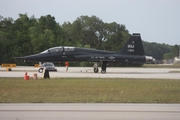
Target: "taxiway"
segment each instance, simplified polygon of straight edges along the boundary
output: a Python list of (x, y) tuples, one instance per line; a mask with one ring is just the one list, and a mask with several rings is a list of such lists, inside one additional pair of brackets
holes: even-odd
[(72, 103), (68, 104), (52, 104), (48, 103), (42, 104), (35, 103), (33, 104), (0, 104), (0, 119), (5, 120), (73, 120), (105, 120), (157, 120), (179, 120), (180, 118), (180, 104), (107, 104), (109, 103), (103, 104), (96, 104), (92, 103), (88, 104), (87, 103), (73, 104)]

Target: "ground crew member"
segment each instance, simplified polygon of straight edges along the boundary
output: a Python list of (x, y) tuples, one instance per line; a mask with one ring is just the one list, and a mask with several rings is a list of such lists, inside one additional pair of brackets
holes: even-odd
[(66, 73), (68, 70), (69, 62), (66, 62), (65, 64), (66, 68)]

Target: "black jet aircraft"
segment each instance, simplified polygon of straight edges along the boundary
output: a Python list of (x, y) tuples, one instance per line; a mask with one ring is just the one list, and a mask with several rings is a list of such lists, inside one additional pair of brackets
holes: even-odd
[(27, 61), (48, 62), (69, 61), (83, 61), (94, 62), (94, 72), (97, 73), (98, 73), (99, 69), (98, 68), (98, 63), (101, 62), (102, 62), (102, 67), (101, 73), (106, 73), (106, 71), (107, 63), (112, 61), (112, 62), (131, 63), (144, 63), (150, 61), (151, 61), (154, 59), (150, 56), (146, 56), (144, 53), (144, 51), (140, 34), (138, 33), (133, 33), (129, 39), (121, 50), (116, 52), (112, 51), (100, 50), (87, 48), (83, 48), (66, 46), (62, 46), (50, 48), (38, 54), (31, 55), (27, 56), (19, 57), (17, 57), (25, 60), (23, 61)]

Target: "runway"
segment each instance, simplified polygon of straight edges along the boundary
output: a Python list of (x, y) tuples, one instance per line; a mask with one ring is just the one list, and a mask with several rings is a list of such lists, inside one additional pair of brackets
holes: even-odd
[[(91, 67), (69, 67), (69, 68), (68, 72), (65, 72), (65, 67), (57, 67), (58, 72), (50, 72), (50, 78), (60, 78), (65, 77), (65, 78), (69, 77), (73, 78), (74, 77), (95, 78), (152, 78), (159, 79), (157, 78), (170, 79), (180, 79), (180, 68), (131, 68), (113, 67), (109, 67), (107, 68), (107, 72), (106, 74), (96, 73), (93, 72), (93, 68)], [(26, 72), (27, 72), (29, 76), (33, 76), (33, 74), (37, 74), (39, 79), (40, 77), (41, 79), (42, 73), (38, 73), (38, 68), (32, 67), (27, 67), (17, 66), (16, 68), (12, 68), (12, 71), (5, 71), (6, 69), (1, 67), (0, 70), (0, 77), (23, 77), (25, 73)]]
[(133, 120), (171, 120), (179, 120), (180, 118), (180, 104), (107, 104), (96, 104), (92, 103), (88, 104), (87, 103), (77, 104), (49, 104), (51, 103), (44, 104), (40, 103), (42, 104), (34, 103), (36, 104), (0, 104), (0, 119), (3, 120), (93, 120)]
[[(61, 119), (66, 120), (90, 120), (95, 119), (102, 120), (111, 120), (109, 119), (118, 120), (120, 119), (125, 120), (166, 120), (170, 119), (175, 120), (180, 120), (180, 104), (115, 104), (117, 103), (111, 104), (107, 103), (105, 104), (83, 103), (79, 104), (73, 103), (66, 104), (60, 103), (61, 104), (42, 103), (14, 104), (6, 104), (0, 103), (0, 119), (5, 120), (57, 120)], [(99, 78), (146, 78), (159, 79), (157, 78), (180, 80), (180, 69), (176, 68), (123, 68), (111, 67), (107, 68), (107, 74), (95, 73), (93, 72), (93, 68), (89, 67), (69, 67), (68, 72), (65, 72), (65, 67), (57, 67), (58, 71), (56, 72), (50, 72), (50, 77), (53, 78), (59, 77), (57, 78), (68, 77), (72, 78), (75, 77), (81, 77), (88, 78), (86, 77)], [(12, 68), (12, 71), (5, 71), (5, 68), (0, 68), (0, 77), (23, 77), (26, 71), (30, 77), (34, 74), (38, 74), (38, 79), (42, 78), (42, 73), (38, 73), (38, 68), (32, 67), (27, 67), (17, 66), (16, 68)]]

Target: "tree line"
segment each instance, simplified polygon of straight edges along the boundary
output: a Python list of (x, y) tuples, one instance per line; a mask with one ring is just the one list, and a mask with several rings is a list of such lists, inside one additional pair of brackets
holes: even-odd
[[(117, 22), (107, 23), (103, 22), (101, 19), (95, 16), (81, 16), (71, 23), (69, 22), (64, 22), (63, 24), (57, 23), (54, 16), (48, 15), (39, 17), (41, 18), (36, 18), (33, 16), (30, 17), (26, 14), (19, 14), (19, 18), (14, 21), (11, 17), (5, 18), (2, 17), (4, 16), (0, 16), (0, 63), (16, 63), (23, 64), (12, 57), (29, 55), (41, 52), (51, 47), (60, 46), (71, 46), (93, 48), (97, 49), (106, 50), (117, 51), (121, 49), (130, 36), (130, 34), (125, 25), (116, 23)], [(174, 56), (174, 51), (172, 56), (171, 52), (174, 50), (174, 47), (166, 44), (150, 43), (143, 41), (144, 48), (147, 55), (151, 55), (157, 59), (161, 59), (170, 57)], [(176, 45), (179, 51), (180, 46)]]

